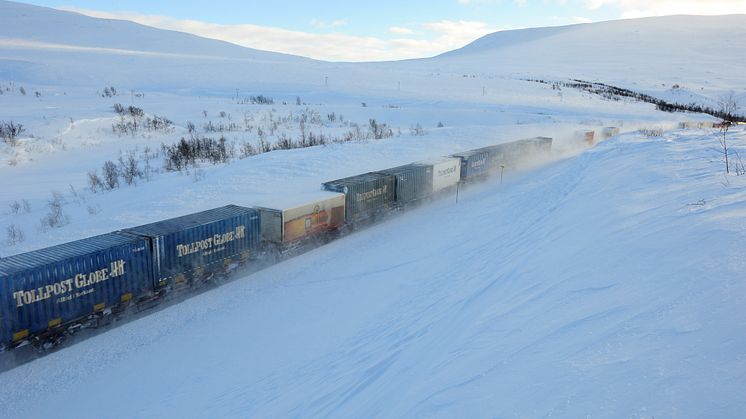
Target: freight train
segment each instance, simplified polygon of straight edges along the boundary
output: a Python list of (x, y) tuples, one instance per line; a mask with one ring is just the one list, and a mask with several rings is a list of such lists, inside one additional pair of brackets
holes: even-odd
[(456, 187), (460, 183), (483, 179), (496, 171), (511, 168), (527, 160), (549, 154), (552, 144), (552, 138), (537, 137), (454, 154), (450, 156), (362, 174), (323, 183), (322, 189), (272, 207), (247, 207), (231, 205), (101, 235), (0, 259), (0, 352), (26, 345), (40, 352), (54, 347), (80, 330), (105, 325), (131, 311), (139, 311), (159, 304), (174, 295), (183, 295), (225, 276), (238, 267), (261, 260), (270, 254), (275, 256), (300, 245), (329, 240), (339, 231), (374, 222), (392, 210), (414, 205)]

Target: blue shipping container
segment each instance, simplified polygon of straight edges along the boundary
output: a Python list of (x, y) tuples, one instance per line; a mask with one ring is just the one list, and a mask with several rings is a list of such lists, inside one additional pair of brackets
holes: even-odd
[(146, 239), (113, 233), (102, 235), (0, 259), (0, 337), (3, 344), (9, 345), (28, 336), (40, 333), (121, 303), (125, 303), (153, 290), (152, 261)]
[(222, 207), (124, 230), (122, 232), (148, 238), (154, 258), (154, 274), (159, 288), (171, 284), (179, 285), (188, 279), (197, 277), (223, 269), (233, 260), (248, 259), (259, 247), (261, 238), (259, 214), (257, 210), (233, 205)]
[(492, 162), (489, 151), (481, 149), (477, 150), (473, 150), (451, 155), (451, 157), (461, 158), (461, 180), (464, 181), (470, 180), (487, 176), (492, 167)]

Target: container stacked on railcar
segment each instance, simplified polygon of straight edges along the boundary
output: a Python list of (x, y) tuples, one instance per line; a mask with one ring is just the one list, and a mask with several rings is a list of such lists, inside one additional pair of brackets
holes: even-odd
[(604, 127), (602, 130), (601, 134), (601, 138), (604, 140), (608, 139), (620, 133), (620, 128), (618, 127)]
[(453, 157), (444, 157), (440, 158), (427, 160), (414, 163), (414, 164), (428, 166), (432, 168), (432, 193), (436, 194), (444, 190), (455, 187), (461, 179), (461, 159)]
[(461, 181), (468, 181), (486, 178), (491, 170), (491, 160), (489, 150), (477, 149), (454, 154), (448, 157), (458, 158), (461, 160), (460, 169), (461, 170), (460, 175)]
[(370, 221), (389, 210), (395, 203), (395, 189), (396, 181), (395, 176), (381, 173), (367, 173), (323, 183), (323, 190), (345, 193), (345, 222), (350, 225)]
[(146, 239), (115, 233), (110, 233), (0, 259), (0, 338), (5, 346), (13, 346), (30, 336), (62, 334), (70, 323), (94, 320), (105, 313), (119, 309), (146, 294), (152, 293), (154, 285), (152, 257)]
[(148, 247), (154, 256), (153, 273), (159, 289), (170, 287), (178, 288), (189, 285), (192, 281), (206, 279), (209, 275), (226, 271), (236, 262), (249, 259), (258, 250), (261, 237), (259, 215), (256, 209), (231, 205), (123, 230), (123, 233), (147, 239)]
[(428, 197), (432, 195), (433, 168), (429, 165), (413, 164), (410, 164), (383, 170), (377, 173), (394, 176), (395, 180), (394, 199), (398, 205), (402, 206), (412, 204)]
[(260, 215), (262, 242), (284, 247), (292, 246), (301, 242), (319, 237), (342, 227), (345, 221), (345, 195), (341, 193), (325, 191), (320, 191), (310, 194), (304, 194), (296, 199), (284, 200), (269, 207), (256, 207)]

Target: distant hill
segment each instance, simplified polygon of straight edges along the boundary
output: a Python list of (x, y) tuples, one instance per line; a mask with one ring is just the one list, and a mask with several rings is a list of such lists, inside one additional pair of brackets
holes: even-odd
[(551, 76), (579, 77), (644, 83), (649, 79), (664, 83), (695, 84), (701, 87), (716, 86), (725, 87), (741, 84), (746, 76), (746, 21), (746, 15), (706, 16), (685, 16), (684, 15), (623, 20), (555, 27), (503, 31), (487, 35), (461, 48), (435, 57), (432, 61), (460, 68), (471, 68), (475, 71), (494, 71), (502, 73), (526, 73)]
[(100, 48), (198, 56), (204, 56), (287, 61), (311, 61), (306, 58), (248, 48), (222, 41), (214, 40), (176, 31), (158, 29), (125, 20), (104, 19), (90, 17), (77, 13), (7, 1), (0, 1), (0, 38), (23, 40), (39, 43), (57, 44), (91, 48)]

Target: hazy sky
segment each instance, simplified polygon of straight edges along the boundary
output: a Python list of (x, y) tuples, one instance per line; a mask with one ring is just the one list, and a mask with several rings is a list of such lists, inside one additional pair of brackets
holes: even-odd
[(183, 0), (179, 1), (143, 0), (114, 1), (110, 0), (40, 0), (26, 3), (75, 11), (97, 17), (125, 19), (160, 28), (182, 31), (258, 49), (296, 54), (319, 59), (339, 61), (384, 60), (431, 56), (460, 47), (488, 33), (508, 29), (572, 24), (626, 18), (678, 14), (723, 14), (746, 13), (746, 0), (439, 0), (315, 1), (289, 0)]

